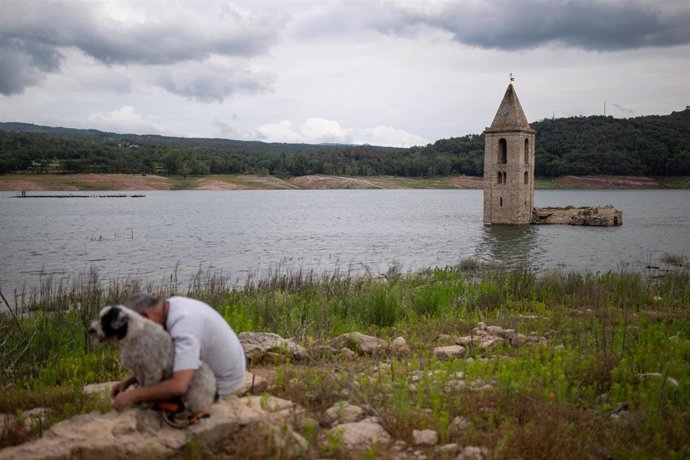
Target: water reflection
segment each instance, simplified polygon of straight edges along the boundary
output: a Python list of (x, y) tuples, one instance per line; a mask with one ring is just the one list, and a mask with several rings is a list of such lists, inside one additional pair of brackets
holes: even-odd
[(534, 226), (485, 225), (482, 230), (475, 254), (478, 259), (488, 262), (497, 262), (506, 267), (513, 268), (523, 268), (530, 267), (535, 259), (538, 248), (538, 228)]

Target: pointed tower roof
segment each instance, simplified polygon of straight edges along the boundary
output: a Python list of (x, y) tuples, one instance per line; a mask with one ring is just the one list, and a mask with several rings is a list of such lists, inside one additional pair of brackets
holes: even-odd
[(512, 83), (508, 87), (502, 101), (491, 125), (489, 130), (533, 130), (528, 122)]

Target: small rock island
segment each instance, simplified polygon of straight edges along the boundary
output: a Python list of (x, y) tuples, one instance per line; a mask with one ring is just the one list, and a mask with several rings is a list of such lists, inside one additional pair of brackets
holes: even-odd
[(622, 212), (612, 206), (592, 207), (556, 207), (540, 208), (534, 207), (535, 133), (534, 129), (529, 125), (512, 83), (510, 83), (491, 125), (485, 131), (485, 147), (483, 187), (484, 191), (484, 224), (526, 225), (531, 224), (557, 224), (587, 226), (622, 226)]

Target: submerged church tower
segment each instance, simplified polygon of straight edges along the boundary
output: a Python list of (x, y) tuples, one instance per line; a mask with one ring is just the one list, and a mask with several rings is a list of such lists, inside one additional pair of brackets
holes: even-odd
[(492, 123), (485, 131), (484, 180), (484, 224), (530, 224), (532, 220), (534, 196), (534, 167), (535, 131), (530, 127), (511, 82), (508, 87)]

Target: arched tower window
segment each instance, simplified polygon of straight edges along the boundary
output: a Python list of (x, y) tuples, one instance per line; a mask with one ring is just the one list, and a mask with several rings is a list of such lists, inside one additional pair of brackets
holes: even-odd
[(503, 173), (499, 172), (497, 174), (497, 182), (498, 184), (502, 184), (502, 174)]
[(529, 177), (528, 172), (525, 172), (524, 175), (524, 183), (525, 185), (529, 184)]
[(502, 164), (506, 164), (507, 162), (507, 143), (506, 139), (502, 138), (499, 141), (498, 145), (499, 149), (499, 154), (498, 163)]
[(525, 139), (524, 146), (524, 163), (529, 163), (529, 139)]

